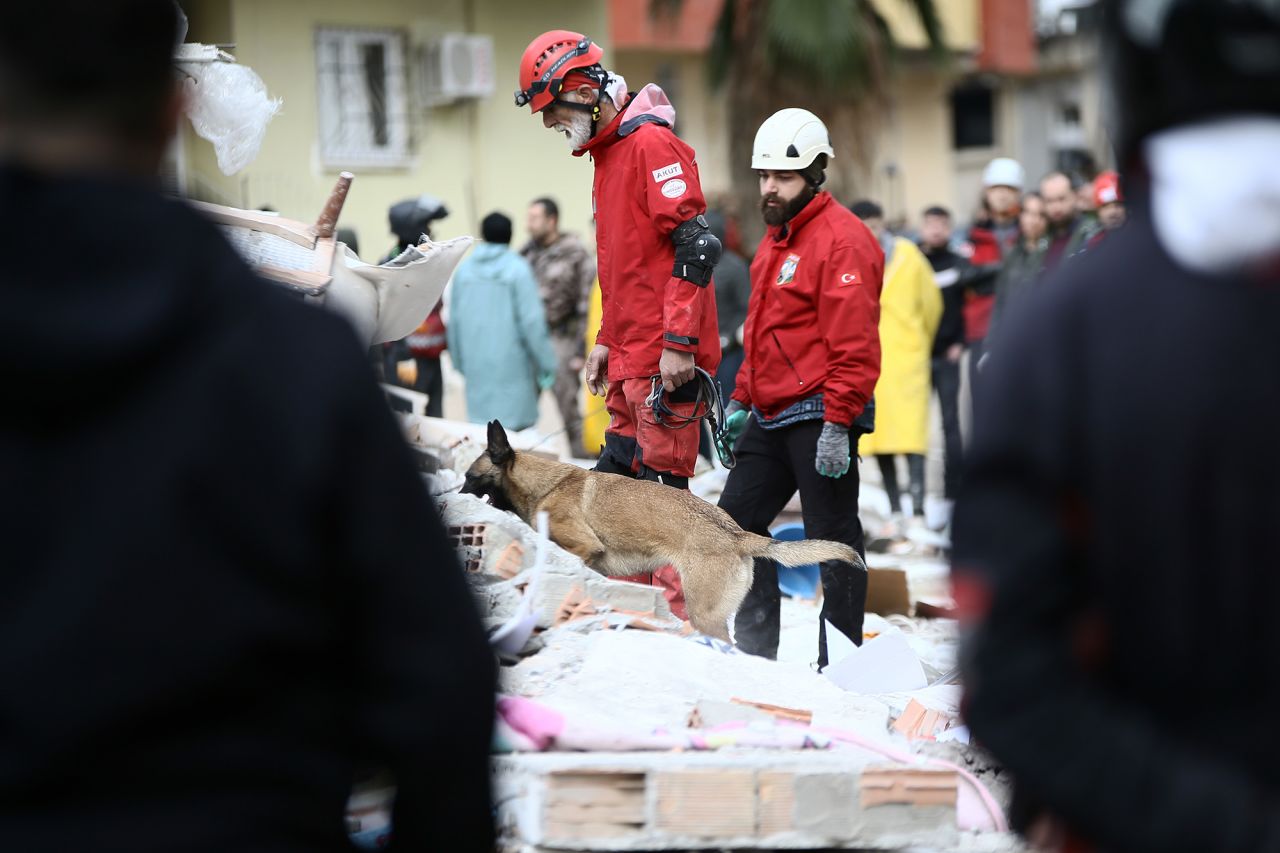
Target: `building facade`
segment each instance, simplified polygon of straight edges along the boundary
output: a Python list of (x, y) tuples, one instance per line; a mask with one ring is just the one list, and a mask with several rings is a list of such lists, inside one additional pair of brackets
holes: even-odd
[[(282, 109), (269, 125), (261, 152), (253, 163), (236, 175), (224, 176), (217, 167), (212, 146), (185, 127), (179, 166), (180, 179), (190, 197), (249, 209), (268, 207), (303, 221), (315, 218), (341, 170), (356, 174), (339, 226), (355, 228), (363, 258), (377, 260), (394, 242), (387, 225), (387, 208), (401, 199), (429, 193), (445, 201), (451, 216), (433, 227), (439, 238), (478, 233), (480, 218), (498, 208), (514, 218), (520, 240), (526, 206), (535, 196), (550, 195), (560, 201), (563, 227), (590, 239), (591, 165), (585, 158), (573, 158), (564, 142), (541, 126), (541, 122), (513, 104), (519, 58), (532, 37), (554, 27), (574, 28), (607, 39), (607, 9), (603, 3), (563, 7), (552, 20), (541, 5), (510, 0), (283, 0), (180, 0), (189, 20), (188, 41), (221, 45), (262, 77), (271, 95), (283, 99)], [(478, 96), (453, 97), (457, 91), (485, 92)]]

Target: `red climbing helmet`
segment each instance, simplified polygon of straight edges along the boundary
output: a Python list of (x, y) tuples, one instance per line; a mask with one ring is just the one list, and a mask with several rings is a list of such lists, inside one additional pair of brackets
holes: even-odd
[[(581, 33), (564, 30), (553, 30), (538, 36), (527, 47), (520, 62), (519, 75), (520, 88), (515, 94), (515, 103), (518, 107), (528, 105), (534, 114), (543, 110), (555, 100), (564, 85), (565, 77), (574, 71), (582, 72), (598, 67), (604, 50)], [(587, 73), (591, 77), (603, 76), (603, 70), (599, 75)]]
[(1094, 204), (1097, 208), (1107, 204), (1124, 201), (1120, 188), (1119, 177), (1115, 171), (1106, 171), (1099, 174), (1095, 180), (1093, 187)]

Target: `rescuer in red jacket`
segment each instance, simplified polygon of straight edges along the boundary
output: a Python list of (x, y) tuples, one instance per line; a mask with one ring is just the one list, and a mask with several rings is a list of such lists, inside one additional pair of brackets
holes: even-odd
[[(725, 421), (736, 442), (737, 465), (730, 473), (720, 504), (744, 529), (768, 536), (769, 526), (798, 489), (801, 498), (806, 537), (840, 541), (863, 553), (862, 529), (857, 515), (859, 479), (850, 457), (858, 436), (874, 427), (872, 394), (881, 368), (878, 325), (884, 254), (870, 229), (822, 188), (827, 161), (833, 154), (825, 124), (811, 112), (796, 108), (780, 110), (762, 124), (754, 141), (752, 167), (759, 172), (762, 216), (768, 228), (751, 265), (752, 290), (744, 333), (745, 358)], [(860, 645), (866, 592), (866, 572), (844, 563), (828, 562), (821, 565), (824, 594), (818, 644), (818, 665), (827, 665), (826, 621)], [(776, 563), (757, 559), (753, 586), (737, 616), (735, 638), (743, 651), (776, 658), (779, 636), (779, 594)]]
[[(515, 103), (541, 115), (545, 127), (565, 134), (574, 156), (591, 155), (595, 165), (593, 195), (603, 318), (597, 341), (585, 364), (589, 390), (604, 397), (611, 418), (597, 470), (645, 478), (685, 489), (697, 456), (700, 430), (694, 424), (680, 428), (679, 420), (698, 411), (695, 365), (714, 375), (720, 359), (719, 335), (711, 273), (722, 252), (719, 240), (708, 229), (694, 151), (672, 132), (676, 113), (661, 89), (651, 84), (631, 95), (621, 77), (601, 67), (602, 49), (581, 34), (557, 29), (533, 39), (522, 57)], [(655, 572), (678, 614), (682, 615), (676, 573), (669, 567)], [(656, 416), (650, 401), (656, 376), (666, 394), (665, 404), (678, 418)]]

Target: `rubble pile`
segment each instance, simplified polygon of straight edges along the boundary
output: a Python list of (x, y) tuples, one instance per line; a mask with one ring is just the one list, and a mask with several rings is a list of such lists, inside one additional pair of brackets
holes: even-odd
[[(778, 662), (743, 654), (730, 645), (698, 634), (671, 613), (658, 588), (604, 578), (509, 513), (459, 491), (465, 470), (484, 449), (484, 427), (406, 416), (406, 432), (424, 458), (423, 471), (486, 619), (502, 665), (494, 777), (503, 850), (784, 848), (1021, 850), (1004, 825), (1006, 787), (959, 720), (960, 689), (952, 681), (958, 636), (953, 620), (868, 613), (862, 647), (836, 636), (831, 649), (833, 664), (820, 674), (813, 669), (819, 603), (785, 598)], [(945, 611), (939, 578), (946, 570), (934, 557), (884, 555), (879, 570), (905, 576), (904, 587), (918, 585)], [(535, 452), (542, 436), (512, 434), (515, 449)], [(715, 491), (723, 477), (712, 471), (694, 490)]]

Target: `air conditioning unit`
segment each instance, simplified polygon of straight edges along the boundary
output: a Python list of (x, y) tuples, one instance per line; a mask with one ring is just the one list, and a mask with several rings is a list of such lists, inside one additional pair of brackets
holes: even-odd
[(419, 73), (419, 100), (422, 106), (430, 107), (453, 102), (461, 99), (489, 97), (494, 90), (493, 39), (489, 36), (454, 33), (442, 35), (420, 46), (416, 63)]

